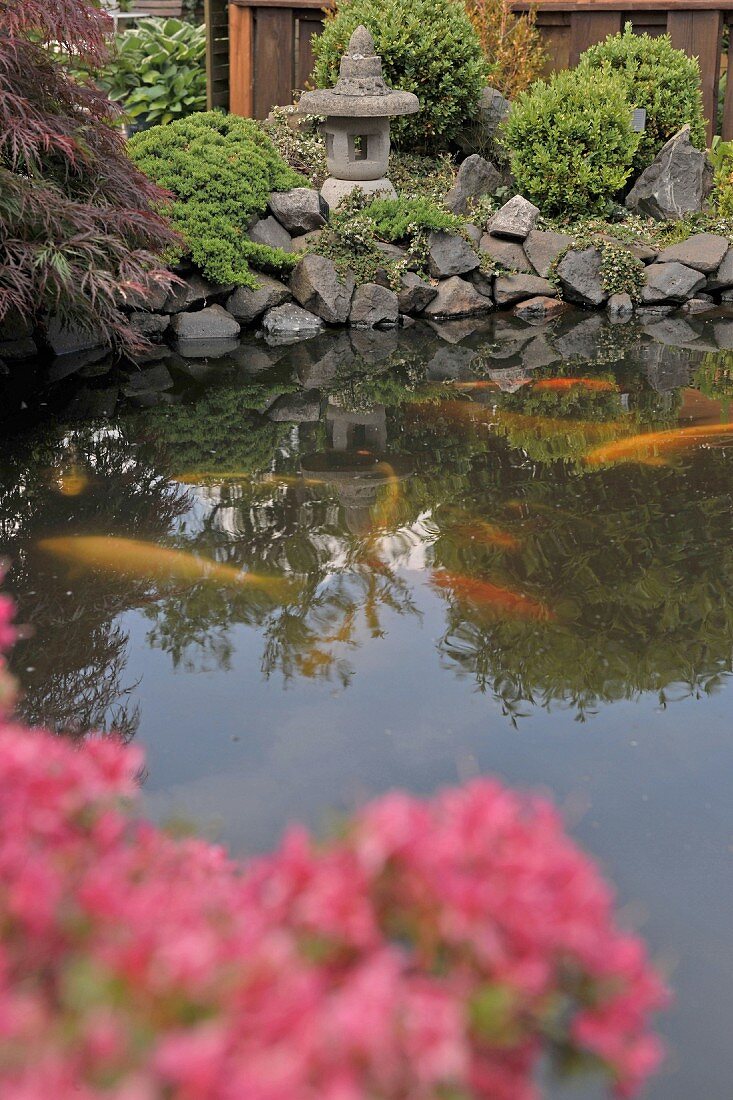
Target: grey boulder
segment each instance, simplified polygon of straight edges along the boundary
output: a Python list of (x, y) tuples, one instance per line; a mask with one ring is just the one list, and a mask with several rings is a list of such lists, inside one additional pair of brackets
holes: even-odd
[[(48, 323), (46, 329), (46, 340), (55, 355), (59, 356), (106, 346), (109, 342), (99, 330), (92, 328), (86, 328), (72, 322), (67, 324), (63, 323), (57, 318), (51, 318)], [(7, 357), (9, 353), (5, 349), (2, 354)]]
[(633, 302), (629, 293), (617, 293), (610, 296), (606, 307), (609, 319), (613, 323), (621, 323), (627, 321), (632, 317), (634, 310)]
[(658, 255), (657, 263), (677, 262), (706, 274), (710, 274), (719, 268), (729, 249), (729, 242), (727, 238), (711, 233), (698, 233), (679, 243), (666, 248)]
[(253, 242), (280, 249), (288, 252), (292, 251), (292, 236), (275, 217), (269, 216), (255, 221), (249, 231), (248, 236)]
[(398, 306), (401, 313), (408, 314), (416, 314), (422, 312), (438, 294), (437, 288), (423, 280), (415, 273), (407, 271), (401, 276), (401, 286), (398, 296)]
[(479, 266), (479, 257), (471, 246), (463, 237), (443, 231), (435, 231), (430, 233), (428, 240), (428, 266), (431, 276), (435, 278), (444, 278), (468, 273)]
[(254, 290), (247, 287), (238, 287), (226, 302), (226, 308), (242, 325), (251, 324), (255, 321), (267, 310), (291, 300), (291, 294), (287, 287), (277, 280), (264, 275), (258, 274), (259, 287)]
[(132, 328), (142, 336), (154, 342), (159, 342), (171, 324), (169, 315), (138, 311), (130, 314), (128, 319)]
[(233, 316), (220, 305), (214, 305), (192, 313), (181, 313), (174, 315), (171, 321), (174, 334), (181, 340), (204, 340), (233, 338), (239, 334), (240, 326)]
[(321, 408), (321, 393), (317, 390), (307, 390), (297, 394), (287, 394), (280, 397), (269, 410), (267, 414), (269, 419), (278, 422), (314, 422), (319, 420)]
[(514, 315), (520, 319), (530, 324), (544, 324), (566, 312), (571, 307), (566, 303), (558, 300), (557, 298), (543, 295), (539, 295), (520, 302), (513, 310)]
[(511, 305), (524, 299), (540, 296), (552, 298), (557, 296), (557, 290), (549, 281), (533, 275), (521, 274), (498, 276), (494, 282), (493, 295), (498, 308)]
[(293, 236), (300, 235), (322, 228), (326, 223), (328, 216), (328, 205), (317, 190), (301, 187), (282, 192), (274, 192), (269, 195), (268, 208), (281, 225)]
[(652, 163), (642, 172), (626, 198), (626, 206), (634, 212), (660, 220), (677, 220), (690, 213), (700, 212), (711, 187), (712, 177), (706, 154), (695, 148), (690, 139), (690, 126), (686, 125), (666, 143)]
[(489, 256), (494, 263), (506, 270), (529, 274), (533, 274), (534, 270), (527, 257), (521, 244), (514, 241), (503, 240), (487, 232), (482, 236), (479, 248), (480, 252)]
[(528, 235), (524, 242), (524, 251), (529, 261), (539, 276), (547, 278), (553, 263), (557, 260), (561, 253), (573, 245), (573, 239), (569, 235), (552, 231), (546, 231), (533, 229)]
[(726, 253), (720, 265), (716, 271), (708, 277), (707, 284), (707, 290), (712, 291), (726, 291), (733, 286), (733, 246)]
[(310, 338), (316, 335), (324, 329), (324, 323), (321, 318), (293, 303), (289, 303), (269, 309), (264, 316), (262, 324), (264, 332), (276, 342), (287, 342)]
[(206, 303), (220, 295), (228, 293), (233, 288), (213, 284), (195, 272), (184, 278), (182, 282), (172, 286), (164, 302), (163, 311), (167, 313), (177, 313)]
[(353, 326), (371, 328), (382, 325), (393, 325), (397, 323), (399, 311), (397, 294), (392, 290), (375, 283), (367, 283), (357, 287), (352, 300), (349, 322)]
[(681, 303), (694, 296), (695, 292), (703, 288), (706, 281), (704, 276), (699, 271), (676, 262), (650, 264), (646, 269), (646, 285), (642, 288), (641, 297), (642, 304), (649, 305), (668, 302)]
[(520, 195), (516, 195), (501, 207), (489, 220), (487, 227), (492, 235), (513, 240), (524, 241), (535, 227), (540, 211), (536, 206)]
[(434, 318), (451, 317), (462, 317), (487, 312), (492, 308), (490, 300), (478, 292), (472, 283), (457, 276), (453, 276), (441, 282), (438, 286), (438, 292), (435, 298), (427, 307), (424, 312), (425, 316)]
[(602, 256), (598, 249), (590, 246), (583, 249), (570, 249), (558, 263), (556, 270), (565, 299), (576, 304), (593, 307), (601, 306), (609, 296), (602, 286), (601, 272)]
[(351, 302), (355, 286), (354, 278), (349, 272), (344, 279), (340, 276), (333, 262), (327, 258), (319, 255), (309, 254), (300, 261), (291, 274), (290, 287), (294, 297), (301, 306), (318, 316), (328, 323), (335, 324), (345, 323), (349, 315)]
[(492, 194), (501, 186), (502, 176), (498, 169), (489, 161), (477, 154), (473, 154), (463, 161), (458, 171), (454, 185), (445, 197), (445, 205), (456, 214), (465, 214), (471, 202), (479, 199), (483, 196)]

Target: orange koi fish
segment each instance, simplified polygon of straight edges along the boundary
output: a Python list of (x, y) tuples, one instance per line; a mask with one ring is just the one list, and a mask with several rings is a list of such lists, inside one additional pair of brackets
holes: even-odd
[(443, 571), (432, 574), (433, 583), (440, 589), (448, 590), (461, 602), (468, 603), (493, 613), (522, 619), (546, 621), (555, 617), (544, 604), (518, 592), (498, 586), (491, 582)]
[(514, 551), (520, 549), (520, 541), (510, 533), (490, 523), (483, 521), (472, 521), (458, 524), (450, 529), (466, 540), (487, 545), (498, 547), (502, 549)]
[(586, 378), (552, 378), (539, 380), (533, 384), (532, 388), (537, 391), (568, 391), (579, 386), (590, 392), (618, 392), (618, 387), (613, 383), (606, 380)]
[(273, 595), (286, 595), (290, 585), (286, 579), (249, 573), (229, 565), (139, 540), (110, 536), (70, 536), (43, 539), (38, 542), (39, 549), (73, 565), (101, 570), (134, 580), (193, 584), (205, 582), (234, 587), (254, 587)]
[(90, 479), (86, 472), (75, 463), (70, 466), (62, 470), (57, 472), (55, 480), (58, 490), (62, 495), (72, 497), (79, 496), (86, 490), (90, 483)]
[(500, 389), (495, 381), (487, 380), (471, 380), (467, 381), (455, 380), (449, 380), (447, 384), (452, 387), (462, 390), (469, 391), (496, 390)]
[(388, 528), (398, 525), (399, 507), (402, 495), (400, 485), (400, 480), (391, 464), (385, 462), (378, 462), (372, 469), (382, 475), (384, 488), (382, 497), (373, 511), (373, 528)]
[(723, 442), (733, 435), (733, 422), (724, 424), (703, 424), (687, 427), (640, 434), (626, 439), (599, 446), (586, 454), (585, 461), (590, 465), (599, 465), (617, 462), (632, 462), (655, 465), (664, 464), (664, 455), (676, 453), (681, 450), (702, 445), (707, 442)]

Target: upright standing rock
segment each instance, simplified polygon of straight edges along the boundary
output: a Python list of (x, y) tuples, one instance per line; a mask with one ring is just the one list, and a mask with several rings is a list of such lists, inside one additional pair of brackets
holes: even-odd
[(290, 288), (298, 303), (330, 324), (344, 324), (348, 318), (356, 281), (350, 273), (344, 279), (340, 276), (333, 262), (327, 258), (319, 255), (311, 254), (305, 256), (297, 265), (291, 275)]
[(712, 173), (705, 154), (693, 146), (690, 139), (690, 126), (686, 125), (665, 144), (655, 159), (639, 177), (626, 198), (626, 206), (634, 212), (660, 220), (675, 220), (700, 211), (712, 185)]
[(445, 198), (445, 205), (456, 214), (466, 214), (470, 201), (479, 199), (483, 196), (493, 194), (501, 184), (502, 180), (501, 174), (495, 166), (489, 161), (477, 154), (473, 154), (464, 160), (459, 169), (455, 183)]

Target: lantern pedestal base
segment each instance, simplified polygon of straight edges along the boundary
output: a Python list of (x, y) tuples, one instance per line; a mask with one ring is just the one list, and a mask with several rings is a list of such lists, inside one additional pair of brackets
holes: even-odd
[(330, 177), (324, 182), (320, 194), (332, 209), (338, 207), (342, 201), (356, 189), (360, 189), (366, 194), (370, 195), (379, 193), (380, 197), (391, 198), (397, 198), (397, 192), (389, 179), (385, 177), (375, 180), (349, 181)]

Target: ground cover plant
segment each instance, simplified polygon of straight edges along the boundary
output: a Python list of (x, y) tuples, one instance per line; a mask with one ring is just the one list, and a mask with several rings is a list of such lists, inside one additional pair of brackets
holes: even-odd
[[(0, 1082), (7, 1095), (112, 1097), (288, 1096), (434, 1098), (447, 1095), (530, 1100), (538, 1095), (531, 1078), (541, 1053), (556, 1053), (559, 1065), (577, 1061), (606, 1071), (620, 1093), (631, 1094), (657, 1065), (660, 1047), (649, 1029), (649, 1014), (664, 1001), (664, 992), (639, 940), (615, 928), (611, 894), (590, 860), (573, 845), (548, 802), (515, 794), (494, 781), (482, 779), (423, 801), (396, 792), (367, 806), (345, 825), (342, 835), (319, 846), (302, 830), (292, 831), (275, 854), (248, 865), (233, 864), (221, 849), (201, 840), (177, 840), (133, 815), (141, 753), (110, 738), (89, 739), (83, 746), (16, 724), (7, 716), (13, 686), (2, 676), (4, 712), (0, 717), (0, 898), (5, 916), (0, 933), (4, 962), (0, 978)], [(5, 649), (14, 639), (10, 602), (0, 600), (0, 645)]]
[(52, 6), (40, 0), (0, 0), (0, 281), (0, 319), (18, 315), (31, 324), (49, 313), (101, 334), (101, 338), (135, 348), (140, 342), (117, 305), (125, 291), (139, 289), (149, 278), (169, 284), (170, 276), (160, 269), (160, 255), (178, 239), (157, 210), (164, 196), (158, 187), (133, 166), (126, 155), (116, 110), (104, 94), (92, 85), (77, 82), (51, 45), (92, 74), (108, 60), (105, 38), (110, 26), (106, 16), (85, 0), (57, 0)]
[(651, 162), (662, 147), (682, 126), (689, 123), (691, 140), (699, 149), (706, 149), (706, 135), (703, 111), (699, 63), (684, 52), (673, 47), (669, 35), (651, 37), (647, 34), (635, 34), (629, 22), (622, 33), (609, 36), (603, 41), (590, 47), (579, 59), (578, 72), (590, 87), (600, 72), (616, 73), (623, 80), (630, 106), (646, 108), (646, 121), (634, 157), (634, 170), (637, 175)]
[[(463, 232), (466, 220), (450, 212), (443, 206), (423, 196), (372, 199), (357, 188), (332, 214), (313, 251), (330, 258), (342, 274), (353, 273), (357, 284), (374, 281), (379, 272), (386, 272), (395, 288), (399, 287), (401, 274), (408, 269), (421, 271), (426, 267), (428, 257), (427, 238), (431, 231)], [(380, 244), (398, 244), (407, 250), (404, 258), (396, 259), (380, 248)]]
[(250, 240), (247, 231), (250, 220), (265, 210), (270, 192), (304, 186), (305, 180), (285, 163), (268, 137), (255, 121), (217, 112), (202, 112), (163, 126), (154, 127), (131, 138), (128, 146), (132, 159), (145, 174), (174, 195), (163, 209), (184, 239), (186, 249), (204, 274), (216, 283), (255, 287), (257, 283), (249, 264), (275, 271), (287, 271), (295, 264), (294, 256)]
[(509, 154), (511, 167), (518, 189), (547, 215), (579, 216), (604, 211), (629, 178), (639, 138), (632, 130), (630, 108), (623, 81), (615, 73), (596, 73), (591, 80), (578, 70), (565, 70), (553, 74), (547, 82), (538, 81), (527, 91), (519, 95), (502, 128), (502, 140)]
[(356, 27), (363, 23), (372, 34), (377, 54), (381, 55), (385, 80), (392, 87), (415, 93), (420, 98), (420, 115), (396, 119), (392, 125), (392, 137), (396, 146), (413, 150), (444, 148), (465, 122), (474, 115), (489, 72), (478, 37), (469, 19), (462, 0), (343, 0), (333, 12), (327, 13), (323, 34), (313, 40), (316, 59), (313, 78), (318, 87), (331, 87), (336, 83), (341, 58)]

